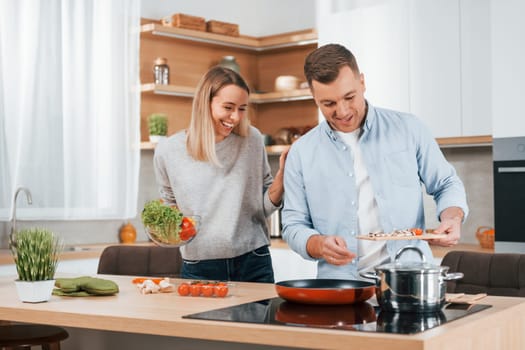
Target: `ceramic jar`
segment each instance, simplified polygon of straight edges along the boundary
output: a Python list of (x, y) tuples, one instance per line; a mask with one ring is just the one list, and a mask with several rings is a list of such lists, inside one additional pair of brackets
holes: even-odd
[(120, 228), (119, 236), (121, 243), (127, 244), (131, 244), (135, 242), (136, 240), (136, 235), (137, 235), (135, 227), (130, 223), (129, 222), (125, 224)]
[(231, 69), (236, 72), (239, 73), (240, 73), (240, 67), (236, 60), (234, 56), (224, 56), (220, 62), (219, 61), (219, 66)]

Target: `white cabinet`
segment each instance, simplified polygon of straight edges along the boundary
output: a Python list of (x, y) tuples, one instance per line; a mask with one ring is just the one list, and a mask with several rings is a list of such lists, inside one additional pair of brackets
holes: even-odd
[(525, 3), (521, 0), (500, 0), (491, 2), (491, 20), (490, 24), (492, 45), (492, 91), (493, 136), (499, 138), (525, 136), (525, 119), (523, 103), (525, 96), (525, 22), (522, 17), (525, 12)]
[(361, 71), (364, 75), (366, 87), (366, 97), (374, 105), (405, 111), (410, 110), (409, 85), (408, 37), (409, 23), (408, 18), (409, 0), (376, 1), (367, 6), (355, 2), (333, 1), (320, 0), (318, 4), (318, 42), (319, 46), (330, 43), (338, 43), (347, 47), (355, 55)]
[(490, 68), (488, 30), (489, 14), (489, 0), (398, 0), (363, 2), (325, 1), (319, 0), (317, 4), (319, 45), (334, 42), (344, 44), (355, 54), (365, 78), (367, 88), (366, 97), (375, 105), (413, 113), (424, 120), (436, 137), (450, 137), (484, 135), (491, 134), (490, 98), (487, 90)]
[(461, 65), (460, 69), (461, 77), (461, 104), (462, 136), (492, 135), (491, 84), (491, 60), (490, 53), (491, 49), (490, 30), (490, 0), (460, 0), (460, 25)]
[(432, 131), (435, 137), (448, 137), (461, 136), (460, 69), (459, 18), (458, 0), (416, 0), (410, 1), (409, 12), (409, 31), (408, 36), (409, 46), (408, 51), (409, 77), (409, 86), (410, 112), (423, 119)]

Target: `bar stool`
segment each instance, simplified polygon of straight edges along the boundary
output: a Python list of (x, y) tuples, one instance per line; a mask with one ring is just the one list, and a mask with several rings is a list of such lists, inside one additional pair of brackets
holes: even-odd
[(60, 342), (68, 337), (69, 335), (65, 329), (55, 326), (32, 324), (14, 324), (10, 325), (0, 325), (0, 349), (31, 349), (31, 346), (41, 346), (41, 349), (46, 350), (60, 350)]

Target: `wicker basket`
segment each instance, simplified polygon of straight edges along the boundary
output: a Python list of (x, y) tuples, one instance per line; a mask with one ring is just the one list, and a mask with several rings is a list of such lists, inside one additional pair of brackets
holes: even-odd
[(493, 228), (486, 226), (482, 226), (478, 228), (476, 232), (476, 236), (482, 248), (488, 249), (492, 249), (494, 248), (495, 236), (495, 231)]

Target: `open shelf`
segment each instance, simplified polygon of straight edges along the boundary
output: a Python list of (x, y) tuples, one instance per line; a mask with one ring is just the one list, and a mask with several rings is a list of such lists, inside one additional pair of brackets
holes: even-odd
[[(257, 93), (252, 93), (250, 96), (250, 102), (256, 104), (295, 101), (313, 99), (309, 89), (298, 89), (296, 90), (279, 92)], [(140, 90), (144, 93), (150, 92), (154, 94), (193, 98), (195, 91), (195, 89), (191, 87), (172, 85), (160, 85), (151, 83), (149, 84), (143, 84)]]
[(317, 44), (317, 33), (312, 30), (301, 31), (272, 36), (257, 38), (246, 36), (242, 36), (236, 37), (206, 32), (166, 26), (155, 23), (150, 23), (141, 25), (141, 32), (153, 35), (162, 36), (216, 45), (255, 51), (265, 51), (288, 47)]
[[(488, 135), (483, 135), (481, 136), (453, 137), (447, 138), (440, 138), (436, 139), (441, 148), (458, 147), (471, 147), (488, 146), (492, 146), (492, 136)], [(266, 146), (266, 150), (268, 155), (278, 155), (285, 149), (290, 145), (273, 145), (271, 146)], [(141, 142), (141, 150), (153, 150), (156, 145), (155, 143), (145, 142)]]

